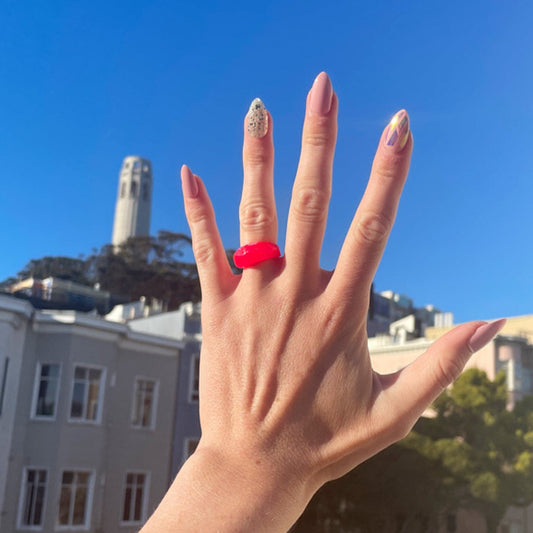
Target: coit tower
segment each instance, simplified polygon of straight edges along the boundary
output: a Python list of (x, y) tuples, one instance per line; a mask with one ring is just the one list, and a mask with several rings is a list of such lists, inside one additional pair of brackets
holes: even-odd
[(135, 156), (127, 156), (124, 160), (120, 171), (113, 229), (112, 242), (114, 246), (120, 245), (130, 237), (149, 235), (150, 228), (152, 183), (152, 169), (150, 160)]

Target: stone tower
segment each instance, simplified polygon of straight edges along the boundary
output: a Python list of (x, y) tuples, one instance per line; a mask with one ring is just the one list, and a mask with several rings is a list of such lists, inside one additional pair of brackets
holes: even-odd
[(151, 214), (152, 178), (151, 161), (137, 156), (127, 156), (124, 160), (120, 171), (112, 240), (114, 246), (119, 245), (130, 237), (137, 236), (149, 235)]

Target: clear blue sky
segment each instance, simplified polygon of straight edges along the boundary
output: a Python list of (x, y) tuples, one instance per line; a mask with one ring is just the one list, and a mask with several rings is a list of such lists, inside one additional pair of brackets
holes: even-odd
[(252, 98), (260, 96), (273, 115), (276, 150), (276, 193), (283, 228), (298, 154), (305, 97), (317, 72), (328, 71), (340, 100), (339, 134), (330, 214), (322, 265), (332, 269), (346, 230), (363, 191), (379, 134), (393, 113), (404, 106), (409, 111), (415, 142), (412, 166), (395, 227), (375, 282), (378, 290), (390, 289), (412, 296), (418, 306), (430, 303), (455, 313), (456, 321), (533, 313), (533, 257), (532, 234), (533, 165), (532, 133), (533, 113), (533, 3), (522, 1), (376, 1), (164, 2), (57, 2), (2, 2), (0, 9), (0, 158), (3, 184), (0, 199), (0, 280), (19, 271), (32, 257), (85, 254), (110, 241), (118, 175), (123, 156), (137, 154), (152, 160), (154, 172), (152, 234), (161, 229), (187, 232), (178, 180), (178, 167), (185, 162), (208, 183), (226, 248), (238, 246), (237, 206), (240, 198), (242, 119)]

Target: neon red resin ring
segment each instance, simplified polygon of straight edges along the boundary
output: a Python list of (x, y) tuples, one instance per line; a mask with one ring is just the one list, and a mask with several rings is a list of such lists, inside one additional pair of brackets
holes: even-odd
[(244, 269), (251, 267), (269, 259), (279, 258), (281, 256), (279, 247), (275, 243), (267, 242), (258, 242), (242, 246), (234, 252), (233, 259), (236, 267)]

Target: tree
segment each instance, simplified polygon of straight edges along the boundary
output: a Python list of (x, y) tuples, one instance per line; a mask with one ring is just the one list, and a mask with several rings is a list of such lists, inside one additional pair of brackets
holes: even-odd
[(117, 249), (110, 245), (103, 247), (99, 253), (91, 257), (91, 268), (102, 289), (121, 295), (126, 295), (132, 300), (137, 300), (142, 296), (163, 301), (169, 310), (178, 308), (185, 301), (199, 301), (201, 296), (196, 264), (181, 261), (181, 247), (190, 243), (190, 238), (184, 235), (161, 232), (157, 238), (147, 237), (130, 238)]
[(485, 517), (488, 533), (495, 532), (507, 508), (511, 505), (521, 505), (533, 501), (533, 397), (527, 397), (511, 412), (506, 409), (507, 396), (505, 375), (501, 372), (493, 382), (479, 369), (469, 369), (460, 377), (452, 388), (444, 392), (434, 403), (435, 417), (421, 419), (407, 438), (367, 461), (344, 477), (329, 484), (319, 491), (295, 526), (294, 532), (326, 533), (330, 532), (399, 532), (436, 531), (440, 521), (460, 508), (475, 510)]
[[(141, 296), (162, 301), (168, 310), (177, 309), (184, 301), (199, 301), (201, 297), (199, 281), (195, 263), (183, 260), (184, 251), (191, 243), (191, 238), (185, 234), (166, 231), (160, 231), (156, 237), (132, 237), (117, 247), (106, 245), (86, 258), (46, 257), (31, 260), (16, 276), (20, 279), (31, 277), (42, 279), (50, 276), (92, 286), (99, 284), (100, 288), (118, 296), (124, 301), (138, 300)], [(17, 281), (11, 278), (1, 284)]]
[[(21, 270), (17, 274), (18, 279), (34, 278), (39, 279), (43, 279), (50, 276), (87, 285), (91, 285), (91, 280), (87, 274), (87, 269), (86, 260), (82, 257), (74, 258), (63, 256), (46, 256), (39, 259), (33, 259)], [(16, 279), (10, 278), (10, 280), (16, 281)], [(3, 281), (2, 285), (7, 283)]]
[(417, 451), (405, 447), (400, 444), (394, 444), (362, 464), (341, 478), (327, 484), (316, 494), (304, 513), (292, 529), (290, 533), (372, 533), (376, 532), (413, 533), (425, 533), (437, 530), (441, 508), (440, 502), (452, 496), (447, 494), (448, 488), (439, 481), (443, 477), (442, 466), (438, 462), (421, 456)]
[(484, 372), (478, 369), (470, 369), (463, 374), (452, 388), (441, 395), (435, 403), (436, 418), (424, 420), (416, 432), (411, 434), (406, 440), (405, 445), (417, 450), (425, 457), (440, 461), (446, 468), (449, 474), (442, 481), (455, 486), (454, 490), (459, 497), (460, 506), (478, 511), (485, 517), (488, 533), (495, 532), (508, 506), (533, 500), (533, 476), (531, 444), (526, 436), (533, 428), (528, 418), (519, 415), (525, 410), (521, 405), (513, 411), (506, 410), (507, 400), (506, 375), (501, 371), (494, 381), (490, 381)]

